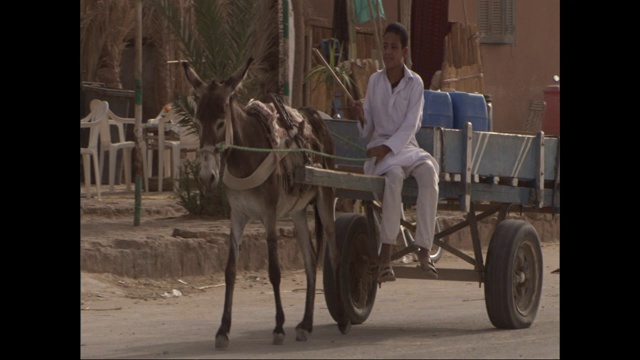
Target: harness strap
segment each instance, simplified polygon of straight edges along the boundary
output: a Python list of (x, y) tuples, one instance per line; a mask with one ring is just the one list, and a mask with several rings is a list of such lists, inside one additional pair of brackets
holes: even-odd
[(253, 173), (247, 177), (243, 178), (239, 178), (234, 176), (228, 171), (228, 167), (225, 167), (223, 178), (223, 183), (230, 188), (238, 190), (247, 190), (256, 187), (265, 181), (275, 169), (278, 163), (274, 152), (268, 154), (268, 155)]
[(247, 190), (258, 186), (265, 182), (274, 170), (278, 169), (279, 162), (289, 153), (284, 153), (284, 155), (274, 152), (270, 152), (268, 155), (256, 169), (252, 174), (244, 178), (240, 178), (236, 177), (229, 172), (227, 165), (225, 168), (222, 180), (225, 185), (232, 189), (239, 190)]

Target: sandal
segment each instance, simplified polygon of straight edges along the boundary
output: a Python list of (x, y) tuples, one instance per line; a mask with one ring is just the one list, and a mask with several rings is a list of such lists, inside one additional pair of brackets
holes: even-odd
[(419, 264), (416, 266), (420, 269), (426, 272), (428, 278), (431, 279), (438, 279), (438, 274), (434, 264), (430, 256), (424, 256), (426, 257), (419, 258)]
[(382, 282), (395, 281), (396, 279), (395, 274), (392, 268), (390, 263), (386, 263), (388, 264), (381, 264), (379, 270), (377, 280), (380, 288)]

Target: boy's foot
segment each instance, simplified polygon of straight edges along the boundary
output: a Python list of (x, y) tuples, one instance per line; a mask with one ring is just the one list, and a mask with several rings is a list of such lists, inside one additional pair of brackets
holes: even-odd
[(438, 274), (434, 264), (428, 252), (425, 252), (427, 256), (420, 256), (423, 255), (421, 250), (421, 254), (418, 255), (419, 264), (416, 266), (420, 269), (426, 272), (429, 279), (438, 279)]
[(396, 279), (395, 274), (392, 267), (390, 263), (385, 263), (387, 264), (380, 264), (380, 266), (378, 274), (377, 281), (380, 287), (382, 282), (395, 281)]

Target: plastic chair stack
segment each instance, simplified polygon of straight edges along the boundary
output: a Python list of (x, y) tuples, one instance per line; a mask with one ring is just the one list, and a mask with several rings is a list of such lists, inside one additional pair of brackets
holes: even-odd
[[(108, 151), (109, 155), (108, 169), (109, 173), (109, 191), (114, 192), (115, 176), (117, 171), (119, 183), (121, 179), (122, 171), (124, 171), (125, 182), (127, 191), (131, 191), (131, 186), (132, 152), (135, 147), (135, 141), (125, 141), (124, 124), (128, 124), (135, 125), (135, 118), (125, 118), (118, 116), (108, 109), (107, 114), (108, 121), (102, 125), (102, 129), (100, 147), (101, 157), (100, 168), (102, 172), (105, 159), (105, 152)], [(116, 164), (117, 155), (119, 151), (122, 151), (123, 167), (118, 171)], [(118, 137), (117, 141), (111, 138), (110, 126), (116, 126)], [(145, 157), (143, 152), (143, 168), (145, 163)]]
[[(101, 200), (100, 184), (101, 182), (101, 172), (99, 167), (98, 148), (98, 143), (103, 125), (107, 122), (108, 103), (98, 100), (92, 100), (90, 104), (90, 113), (85, 117), (80, 120), (80, 128), (88, 128), (90, 133), (87, 147), (81, 147), (80, 151), (83, 161), (85, 192), (87, 198), (91, 198), (91, 167), (93, 170), (96, 187), (97, 200)], [(92, 162), (93, 159), (93, 168)]]

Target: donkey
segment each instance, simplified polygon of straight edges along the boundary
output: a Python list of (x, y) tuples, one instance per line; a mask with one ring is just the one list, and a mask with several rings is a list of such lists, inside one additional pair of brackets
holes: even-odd
[[(223, 141), (241, 146), (264, 149), (272, 149), (274, 135), (258, 112), (250, 112), (235, 99), (235, 90), (241, 85), (253, 60), (251, 57), (245, 65), (224, 81), (213, 80), (208, 84), (203, 81), (188, 62), (182, 62), (186, 77), (199, 96), (195, 119), (200, 129), (200, 148), (199, 153), (201, 164), (199, 180), (214, 187), (221, 177), (220, 170), (224, 164), (223, 180), (230, 208), (231, 229), (228, 258), (225, 270), (225, 297), (221, 323), (216, 335), (215, 348), (228, 348), (234, 287), (244, 228), (249, 220), (260, 220), (265, 228), (268, 248), (268, 267), (269, 279), (273, 289), (276, 308), (275, 327), (273, 331), (273, 344), (278, 345), (283, 343), (285, 335), (283, 325), (285, 321), (280, 292), (281, 271), (278, 257), (276, 223), (277, 218), (290, 215), (297, 234), (297, 240), (303, 255), (307, 286), (305, 308), (302, 320), (296, 327), (296, 341), (306, 341), (312, 331), (317, 269), (325, 246), (329, 245), (329, 253), (333, 274), (337, 274), (339, 254), (335, 243), (335, 224), (333, 214), (334, 189), (295, 183), (292, 179), (292, 167), (305, 164), (305, 156), (300, 152), (283, 153), (255, 152), (231, 148), (221, 151), (218, 144)], [(304, 108), (299, 111), (305, 114), (305, 118), (298, 126), (298, 133), (304, 128), (310, 134), (309, 143), (314, 150), (328, 154), (334, 154), (334, 143), (328, 128), (316, 110)], [(307, 222), (306, 212), (308, 205), (313, 205), (315, 212), (316, 247), (314, 250)], [(329, 169), (335, 168), (335, 160), (329, 157), (314, 154), (309, 157), (314, 165)], [(339, 316), (338, 327), (344, 335), (351, 326), (347, 313)], [(247, 180), (240, 186), (227, 178)], [(274, 164), (265, 171), (265, 167), (270, 161)], [(287, 106), (287, 111), (298, 112)]]

